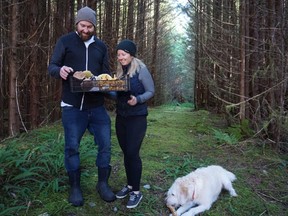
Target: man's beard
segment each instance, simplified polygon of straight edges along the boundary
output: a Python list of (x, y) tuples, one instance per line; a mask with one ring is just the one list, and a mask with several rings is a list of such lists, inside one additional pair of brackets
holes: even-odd
[(84, 41), (86, 41), (90, 39), (93, 35), (93, 33), (85, 34), (83, 33), (78, 31), (78, 34), (80, 38)]

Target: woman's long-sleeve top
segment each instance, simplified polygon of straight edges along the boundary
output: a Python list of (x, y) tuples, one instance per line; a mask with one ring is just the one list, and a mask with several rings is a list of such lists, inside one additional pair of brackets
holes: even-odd
[[(148, 107), (146, 102), (151, 98), (153, 97), (155, 92), (154, 83), (151, 75), (146, 66), (142, 66), (139, 71), (136, 72), (134, 76), (130, 78), (130, 91), (124, 92), (118, 92), (116, 110), (117, 115), (125, 116), (148, 115)], [(137, 104), (134, 106), (130, 106), (127, 102), (130, 98), (131, 94), (137, 98)]]

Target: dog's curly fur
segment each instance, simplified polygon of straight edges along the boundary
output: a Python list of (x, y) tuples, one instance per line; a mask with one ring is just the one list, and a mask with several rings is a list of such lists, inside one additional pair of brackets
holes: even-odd
[(178, 216), (193, 216), (210, 209), (212, 205), (217, 199), (223, 188), (229, 191), (231, 196), (237, 196), (237, 195), (232, 185), (232, 181), (236, 180), (236, 176), (232, 172), (228, 171), (222, 167), (217, 165), (211, 165), (211, 166), (199, 168), (194, 171), (183, 177), (177, 178), (168, 191), (166, 199), (166, 204), (173, 207), (178, 208), (176, 212)]

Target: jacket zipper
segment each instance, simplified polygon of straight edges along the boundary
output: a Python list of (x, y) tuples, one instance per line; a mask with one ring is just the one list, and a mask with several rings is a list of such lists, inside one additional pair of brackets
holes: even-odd
[[(88, 47), (90, 46), (86, 47), (86, 59), (85, 66), (85, 70), (88, 70)], [(83, 106), (85, 95), (85, 91), (82, 96), (80, 109), (82, 112)]]

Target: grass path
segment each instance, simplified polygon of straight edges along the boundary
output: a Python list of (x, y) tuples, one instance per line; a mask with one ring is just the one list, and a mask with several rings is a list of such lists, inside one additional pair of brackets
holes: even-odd
[[(3, 155), (7, 155), (8, 148), (20, 151), (18, 158), (26, 151), (28, 156), (23, 159), (23, 163), (19, 162), (17, 169), (30, 161), (32, 167), (38, 167), (37, 172), (46, 173), (39, 175), (30, 175), (31, 181), (20, 181), (19, 173), (12, 172), (8, 173), (12, 165), (5, 167), (7, 163), (4, 156), (0, 159), (1, 169), (6, 171), (0, 175), (2, 187), (1, 194), (7, 194), (1, 198), (0, 215), (9, 215), (9, 209), (16, 206), (20, 215), (36, 215), (47, 216), (51, 215), (72, 216), (88, 216), (92, 215), (119, 216), (163, 216), (168, 215), (169, 212), (165, 205), (165, 193), (176, 178), (186, 174), (199, 167), (214, 164), (221, 165), (236, 174), (237, 178), (234, 185), (239, 197), (231, 198), (228, 193), (224, 192), (220, 195), (219, 199), (210, 210), (201, 215), (218, 216), (274, 215), (281, 216), (287, 215), (288, 191), (287, 181), (288, 177), (287, 166), (288, 156), (278, 154), (266, 146), (258, 144), (254, 141), (245, 141), (230, 144), (215, 135), (215, 130), (223, 132), (223, 137), (229, 129), (225, 127), (223, 119), (206, 111), (191, 112), (190, 108), (165, 106), (151, 109), (148, 118), (148, 130), (142, 147), (143, 173), (141, 187), (144, 197), (140, 205), (135, 209), (126, 209), (125, 205), (127, 200), (117, 200), (112, 203), (107, 203), (101, 200), (95, 189), (97, 178), (97, 171), (94, 165), (96, 149), (92, 143), (92, 136), (87, 133), (81, 142), (82, 174), (81, 182), (83, 190), (85, 202), (84, 206), (79, 208), (71, 207), (67, 202), (67, 179), (63, 166), (63, 131), (59, 123), (36, 130), (12, 140), (5, 141), (0, 149)], [(125, 177), (122, 159), (122, 154), (116, 140), (114, 127), (112, 124), (112, 161), (113, 171), (109, 181), (112, 188), (117, 192), (125, 183)], [(18, 190), (12, 187), (8, 190), (8, 185), (18, 186)], [(11, 191), (15, 192), (15, 196), (11, 198)], [(18, 181), (12, 178), (18, 174)], [(113, 124), (115, 115), (111, 114)], [(7, 183), (8, 176), (11, 181)]]

